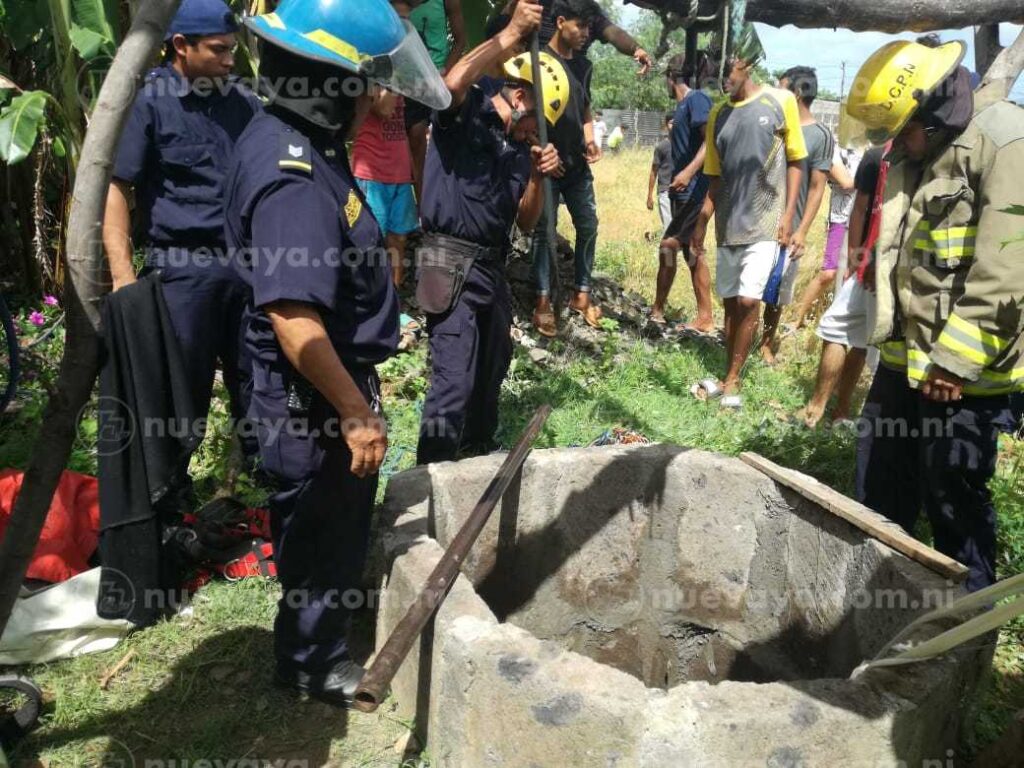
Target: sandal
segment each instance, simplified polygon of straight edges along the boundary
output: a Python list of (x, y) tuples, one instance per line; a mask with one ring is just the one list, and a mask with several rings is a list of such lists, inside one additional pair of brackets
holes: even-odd
[(557, 334), (557, 327), (554, 313), (550, 310), (543, 311), (535, 310), (532, 317), (532, 324), (539, 334), (548, 338), (554, 338)]
[(579, 314), (588, 325), (594, 328), (600, 328), (600, 321), (603, 316), (602, 311), (596, 306), (591, 304), (584, 308), (577, 308), (569, 306), (570, 311)]
[(691, 385), (690, 394), (698, 400), (704, 402), (708, 402), (720, 398), (723, 394), (723, 390), (719, 382), (714, 379), (708, 378)]

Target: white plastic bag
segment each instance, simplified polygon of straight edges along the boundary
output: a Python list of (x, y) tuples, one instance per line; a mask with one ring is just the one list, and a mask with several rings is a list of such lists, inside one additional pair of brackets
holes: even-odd
[(6, 628), (0, 641), (0, 665), (36, 664), (63, 658), (109, 650), (117, 645), (127, 634), (132, 625), (127, 620), (109, 620), (98, 617), (96, 610), (101, 568), (96, 567), (61, 583), (55, 584), (17, 600)]

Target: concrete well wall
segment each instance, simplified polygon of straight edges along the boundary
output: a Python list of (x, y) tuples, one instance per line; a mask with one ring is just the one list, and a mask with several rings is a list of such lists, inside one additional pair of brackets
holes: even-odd
[[(848, 674), (929, 604), (941, 603), (955, 593), (942, 579), (733, 458), (668, 446), (536, 451), (491, 519), (430, 630), (396, 677), (392, 692), (402, 715), (415, 719), (433, 760), (441, 766), (813, 766), (887, 766), (944, 756), (956, 741), (963, 707), (986, 658), (975, 651), (893, 672), (874, 672), (851, 681)], [(385, 575), (377, 642), (395, 626), (503, 459), (499, 456), (417, 469), (392, 478), (384, 505), (377, 558)]]

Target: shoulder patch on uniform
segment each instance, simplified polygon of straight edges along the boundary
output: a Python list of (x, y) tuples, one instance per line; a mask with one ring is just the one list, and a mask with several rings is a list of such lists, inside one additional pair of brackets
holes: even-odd
[(974, 122), (982, 133), (999, 148), (1018, 140), (1024, 139), (1024, 109), (1007, 101), (1000, 101), (986, 108), (976, 115)]
[(293, 171), (312, 176), (312, 153), (308, 138), (296, 132), (280, 133), (279, 143), (278, 167), (282, 170)]
[(363, 205), (361, 200), (355, 189), (350, 189), (347, 200), (344, 206), (344, 214), (349, 227), (353, 227), (361, 214), (363, 209)]

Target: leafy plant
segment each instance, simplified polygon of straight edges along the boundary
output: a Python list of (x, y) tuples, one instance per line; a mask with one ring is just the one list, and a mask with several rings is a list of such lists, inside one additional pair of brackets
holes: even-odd
[[(1024, 216), (1024, 205), (1013, 205), (1001, 210), (1001, 212), (1013, 215)], [(1001, 244), (1001, 249), (1017, 243), (1024, 242), (1024, 229), (1022, 232)]]
[[(119, 0), (0, 0), (0, 36), (6, 44), (0, 48), (0, 160), (4, 165), (6, 195), (0, 194), (0, 204), (10, 206), (0, 225), (9, 248), (5, 251), (19, 260), (3, 267), (7, 275), (22, 274), (22, 289), (33, 294), (42, 287), (42, 279), (55, 284), (59, 273), (56, 262), (69, 207), (69, 197), (88, 118), (110, 57), (115, 54), (124, 24)], [(21, 165), (31, 165), (28, 171), (15, 168)]]

